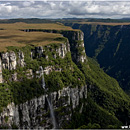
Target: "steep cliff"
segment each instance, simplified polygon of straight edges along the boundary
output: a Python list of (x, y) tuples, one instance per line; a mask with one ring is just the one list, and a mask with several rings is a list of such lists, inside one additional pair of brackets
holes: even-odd
[[(26, 46), (22, 48), (14, 47), (9, 47), (7, 52), (1, 52), (1, 84), (1, 89), (5, 95), (1, 95), (1, 107), (0, 126), (3, 128), (36, 128), (52, 128), (52, 121), (50, 117), (49, 109), (46, 97), (48, 97), (52, 103), (56, 114), (57, 115), (56, 120), (58, 124), (57, 128), (63, 128), (68, 127), (68, 124), (71, 124), (71, 119), (73, 114), (72, 114), (76, 107), (80, 107), (85, 103), (80, 103), (81, 100), (86, 100), (87, 96), (87, 87), (83, 73), (79, 69), (76, 64), (87, 62), (87, 60), (84, 49), (80, 50), (80, 55), (77, 47), (83, 47), (83, 33), (79, 31), (62, 31), (62, 33), (66, 35), (70, 39), (64, 38), (66, 37), (55, 39), (60, 41), (62, 43), (55, 44), (51, 44), (43, 46)], [(46, 92), (42, 89), (41, 84), (41, 78), (44, 71), (45, 77), (46, 87), (48, 91)], [(73, 42), (70, 41), (71, 37), (73, 37)], [(76, 52), (74, 56), (74, 51)], [(5, 98), (7, 99), (5, 102)], [(79, 111), (82, 112), (82, 110)]]
[[(68, 38), (68, 39), (70, 43), (70, 48), (72, 59), (75, 63), (81, 62), (79, 61), (83, 62), (87, 61), (84, 47), (84, 40), (83, 42), (84, 35), (82, 31), (67, 31), (59, 30), (61, 31), (57, 30), (53, 30), (39, 29), (25, 29), (21, 31), (30, 32), (42, 32), (55, 33), (59, 33), (63, 35), (64, 37)], [(56, 40), (58, 40), (57, 38)], [(59, 40), (61, 40), (60, 38)]]
[[(1, 114), (0, 119), (0, 127), (3, 128), (53, 128), (50, 113), (49, 107), (47, 101), (47, 96), (53, 105), (57, 123), (58, 124), (57, 128), (77, 128), (83, 125), (88, 125), (89, 128), (93, 128), (92, 126), (96, 124), (97, 128), (109, 128), (111, 127), (118, 128), (127, 122), (129, 123), (129, 98), (122, 90), (118, 84), (117, 81), (110, 77), (101, 70), (98, 65), (85, 55), (85, 51), (83, 39), (83, 33), (78, 30), (63, 30), (41, 29), (22, 29), (22, 32), (26, 33), (37, 32), (60, 33), (61, 37), (57, 37), (55, 40), (59, 41), (59, 43), (55, 43), (49, 44), (42, 46), (37, 46), (33, 44), (29, 44), (23, 47), (8, 47), (8, 50), (5, 52), (1, 52), (1, 60), (0, 65), (1, 73), (1, 78), (0, 91), (1, 91), (0, 96), (0, 110)], [(46, 87), (46, 92), (41, 86), (41, 80), (43, 72), (44, 72)], [(91, 127), (89, 123), (92, 123)]]
[[(32, 129), (39, 128), (43, 128), (47, 129), (52, 128), (52, 122), (50, 118), (50, 116), (48, 104), (46, 98), (47, 95), (42, 95), (42, 96), (30, 100), (18, 105), (16, 105), (13, 103), (9, 104), (6, 109), (3, 110), (0, 117), (0, 124), (4, 124), (2, 125), (7, 126), (10, 128), (15, 124), (18, 128), (34, 128)], [(72, 88), (68, 87), (64, 88), (63, 89), (56, 92), (52, 92), (49, 96), (50, 99), (53, 104), (55, 111), (58, 127), (61, 128), (67, 127), (67, 123), (70, 123), (72, 112), (76, 107), (80, 105), (80, 100), (84, 98), (86, 99), (87, 97), (87, 86), (82, 86), (81, 88), (75, 87), (77, 88)]]
[(130, 43), (130, 39), (129, 35), (130, 31), (130, 26), (128, 25), (114, 25), (114, 23), (110, 25), (101, 25), (97, 23), (98, 24), (80, 24), (76, 23), (78, 24), (70, 24), (73, 28), (77, 29), (81, 29), (84, 33), (84, 37), (86, 52), (87, 55), (96, 59), (100, 65), (105, 71), (106, 73), (115, 78), (118, 80), (121, 86), (125, 91), (125, 92), (129, 94), (130, 90), (129, 82), (130, 80), (130, 71), (129, 66), (130, 62), (129, 58), (130, 52), (129, 54)]

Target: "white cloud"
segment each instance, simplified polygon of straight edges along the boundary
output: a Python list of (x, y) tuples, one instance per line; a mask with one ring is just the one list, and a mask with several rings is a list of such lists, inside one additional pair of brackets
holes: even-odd
[(72, 17), (80, 17), (84, 18), (89, 17), (95, 18), (94, 17), (106, 18), (110, 17), (111, 18), (118, 18), (129, 17), (130, 15), (130, 2), (100, 2), (84, 2), (73, 1), (63, 2), (53, 2), (55, 1), (49, 2), (48, 1), (42, 2), (35, 1), (31, 0), (33, 1), (26, 1), (20, 2), (22, 1), (16, 2), (11, 1), (9, 2), (0, 2), (0, 18), (30, 18), (34, 17), (39, 18), (53, 18)]
[(18, 7), (16, 6), (12, 6), (8, 4), (10, 3), (6, 4), (0, 4), (0, 16), (4, 16), (3, 17), (7, 15), (7, 16), (14, 11), (18, 10)]
[(23, 6), (30, 6), (32, 4), (29, 2), (23, 2)]

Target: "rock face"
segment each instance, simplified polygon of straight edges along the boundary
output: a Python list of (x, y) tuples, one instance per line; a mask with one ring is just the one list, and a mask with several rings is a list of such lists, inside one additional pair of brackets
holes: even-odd
[(0, 83), (4, 82), (3, 81), (2, 74), (2, 66), (1, 57), (0, 60)]
[[(84, 36), (83, 32), (79, 31), (62, 31), (64, 32), (60, 32), (64, 37), (68, 38), (70, 46), (70, 48), (72, 59), (76, 64), (80, 62), (85, 63), (83, 62), (87, 61), (86, 55), (85, 51), (84, 44), (83, 40)], [(60, 33), (55, 31), (57, 30), (51, 30), (51, 33)], [(45, 31), (50, 32), (49, 30), (44, 30), (45, 32), (47, 32)]]
[[(44, 129), (48, 128), (48, 129), (52, 128), (52, 122), (50, 117), (48, 104), (46, 98), (47, 95), (43, 95), (39, 97), (38, 97), (19, 105), (14, 106), (16, 105), (13, 103), (9, 104), (5, 110), (1, 113), (0, 120), (0, 124), (6, 125), (11, 127), (12, 124), (14, 124), (19, 128), (46, 128)], [(73, 88), (67, 87), (62, 89), (57, 92), (54, 92), (52, 93), (48, 96), (53, 104), (56, 115), (56, 119), (59, 126), (59, 128), (61, 128), (63, 127), (65, 122), (69, 122), (71, 118), (72, 114), (72, 110), (74, 111), (75, 108), (79, 105), (80, 101), (80, 99), (86, 99), (87, 97), (87, 86), (83, 86), (80, 88)], [(80, 110), (81, 113), (82, 109), (82, 107)], [(72, 104), (72, 108), (70, 107)]]
[(85, 52), (84, 44), (83, 39), (84, 35), (83, 32), (77, 31), (78, 32), (74, 31), (76, 32), (70, 31), (66, 32), (63, 32), (63, 36), (68, 38), (68, 39), (70, 43), (70, 47), (72, 58), (73, 60), (76, 64), (80, 62), (85, 63), (83, 62), (87, 61), (86, 55)]
[(17, 126), (19, 122), (19, 118), (18, 107), (13, 104), (15, 103), (12, 103), (8, 105), (6, 109), (5, 108), (1, 114), (1, 118), (0, 116), (1, 120), (0, 118), (0, 124), (8, 124), (10, 127), (12, 123), (13, 124), (14, 121)]
[(101, 69), (102, 67), (106, 73), (117, 80), (124, 91), (130, 95), (130, 68), (129, 70), (130, 63), (129, 59), (130, 53), (130, 35), (129, 37), (130, 31), (130, 26), (128, 25), (113, 25), (115, 26), (109, 25), (102, 25), (84, 24), (80, 24), (78, 23), (72, 24), (73, 23), (69, 24), (72, 28), (82, 30), (84, 33), (84, 40), (86, 51), (87, 56), (92, 57), (93, 57), (97, 60), (100, 65)]
[(9, 55), (9, 70), (15, 70), (16, 68), (17, 63), (16, 62), (16, 54), (14, 52), (10, 52)]
[(43, 47), (41, 46), (37, 47), (36, 46), (34, 50), (32, 50), (32, 55), (31, 53), (32, 57), (31, 55), (32, 58), (37, 57), (39, 58), (43, 56)]
[(2, 54), (2, 65), (3, 69), (7, 69), (12, 70), (16, 69), (17, 62), (16, 61), (16, 56), (14, 52), (13, 51), (11, 52), (7, 52)]
[(25, 63), (24, 62), (24, 56), (23, 52), (18, 52), (18, 60), (14, 51), (13, 51), (11, 52), (2, 53), (1, 56), (2, 67), (3, 69), (14, 70), (16, 69), (17, 65), (21, 65), (20, 66), (24, 67)]
[(57, 50), (56, 48), (56, 51), (58, 53), (59, 57), (64, 58), (67, 52), (70, 51), (69, 44), (70, 43), (66, 43), (69, 45), (67, 46), (64, 44), (60, 44), (60, 46)]
[[(79, 32), (71, 31), (62, 31), (61, 34), (66, 37), (64, 41), (56, 45), (47, 45), (43, 47), (42, 46), (34, 47), (29, 48), (30, 52), (28, 54), (25, 50), (25, 54), (21, 51), (16, 52), (12, 51), (12, 52), (1, 53), (0, 68), (0, 82), (2, 83), (3, 81), (8, 82), (7, 80), (12, 81), (23, 81), (23, 77), (27, 79), (33, 80), (33, 78), (37, 80), (42, 77), (43, 73), (47, 76), (52, 72), (60, 72), (65, 71), (64, 68), (65, 67), (71, 70), (74, 70), (73, 65), (71, 66), (71, 62), (77, 64), (80, 62), (84, 63), (87, 59), (85, 53), (83, 39), (83, 33)], [(25, 102), (18, 105), (14, 104), (13, 102), (6, 107), (3, 111), (0, 116), (0, 125), (5, 126), (12, 128), (12, 125), (16, 125), (19, 128), (39, 128), (52, 129), (52, 121), (50, 117), (50, 112), (46, 96), (50, 100), (53, 105), (56, 116), (56, 120), (59, 128), (65, 128), (65, 124), (68, 124), (71, 120), (72, 114), (77, 107), (81, 107), (79, 113), (82, 113), (82, 109), (84, 104), (80, 105), (80, 100), (82, 99), (86, 100), (87, 96), (87, 86), (83, 86), (72, 88), (74, 87), (71, 83), (61, 90), (58, 89), (56, 92), (48, 93), (39, 97), (35, 97), (31, 100), (26, 99)], [(2, 69), (7, 69), (11, 72), (10, 76), (4, 76), (8, 79), (4, 80), (2, 77)], [(65, 62), (69, 61), (70, 63), (67, 62), (67, 67), (62, 65), (64, 57), (66, 58)], [(51, 30), (51, 33), (59, 33), (59, 32)], [(25, 63), (28, 58), (30, 61)], [(55, 60), (56, 64), (52, 61)], [(36, 67), (34, 66), (36, 62)], [(52, 63), (51, 65), (47, 63)], [(72, 60), (70, 59), (72, 56)], [(77, 77), (76, 78), (78, 81)]]
[(54, 69), (54, 67), (52, 66), (48, 66), (44, 68), (44, 73), (47, 75), (49, 75), (51, 71), (52, 72)]
[(17, 73), (16, 72), (13, 74), (11, 74), (11, 78), (8, 80), (13, 81), (17, 81)]
[[(64, 58), (68, 51), (69, 53), (70, 49), (70, 46), (68, 41), (65, 43), (63, 43), (59, 44), (59, 47), (55, 49), (51, 49), (51, 51), (56, 51), (57, 55), (62, 58)], [(42, 46), (38, 46), (40, 47), (35, 47), (35, 49), (31, 51), (31, 57), (32, 59), (37, 58), (45, 57), (48, 61), (48, 55), (46, 54), (45, 56), (44, 53), (45, 51)], [(47, 45), (46, 48), (47, 49), (49, 50), (51, 48), (50, 45)], [(53, 56), (56, 60), (56, 56), (57, 57), (55, 53)]]
[[(53, 71), (57, 72), (61, 72), (62, 70), (62, 68), (57, 68), (54, 66), (46, 66), (43, 70), (43, 68), (41, 65), (38, 70), (35, 72), (34, 73), (32, 69), (28, 69), (26, 72), (27, 79), (31, 79), (35, 77), (38, 78), (42, 78), (40, 77), (44, 74), (43, 73), (47, 75), (48, 75)], [(14, 77), (16, 75), (17, 77), (16, 73), (14, 74), (12, 74), (12, 79), (18, 79)], [(12, 81), (18, 81), (16, 80), (9, 80)]]
[(7, 51), (6, 53), (2, 54), (2, 68), (5, 69), (5, 68), (9, 69), (9, 55)]
[(31, 79), (34, 78), (33, 70), (32, 69), (28, 69), (26, 72), (27, 79)]
[[(2, 83), (4, 81), (2, 75), (2, 69), (15, 70), (17, 69), (17, 65), (21, 66), (22, 67), (26, 66), (25, 65), (24, 59), (24, 55), (23, 52), (19, 51), (18, 53), (18, 57), (17, 57), (15, 52), (13, 51), (9, 52), (1, 53), (0, 62), (0, 83)], [(13, 81), (17, 81), (17, 73), (13, 73), (15, 74), (12, 74), (10, 79), (8, 80)]]
[[(43, 30), (31, 29), (24, 29), (26, 30), (21, 30), (27, 32), (35, 31), (39, 31), (51, 33), (61, 33), (64, 37), (68, 38), (69, 42), (68, 40), (69, 43), (67, 47), (68, 49), (66, 50), (69, 50), (69, 46), (70, 48), (72, 59), (76, 64), (80, 62), (85, 63), (83, 62), (87, 61), (87, 59), (85, 51), (84, 44), (83, 39), (84, 41), (84, 36), (83, 32), (79, 31), (65, 31), (51, 30), (47, 30), (41, 29)], [(64, 57), (66, 48), (65, 49), (63, 44), (61, 47), (61, 50), (59, 47), (59, 50), (56, 50), (59, 52), (59, 56)]]
[(19, 51), (18, 54), (19, 59), (18, 60), (18, 64), (22, 67), (26, 66), (25, 65), (24, 59), (24, 55), (23, 52)]

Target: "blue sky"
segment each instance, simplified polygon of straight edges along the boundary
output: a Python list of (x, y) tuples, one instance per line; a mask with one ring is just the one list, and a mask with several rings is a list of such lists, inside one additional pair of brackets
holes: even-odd
[(0, 19), (20, 18), (70, 18), (74, 17), (81, 18), (121, 18), (130, 17), (130, 2), (120, 1), (121, 2), (113, 1), (93, 1), (89, 2), (85, 1), (56, 1), (46, 1), (48, 0), (40, 1), (13, 1), (9, 0), (11, 1), (0, 1)]

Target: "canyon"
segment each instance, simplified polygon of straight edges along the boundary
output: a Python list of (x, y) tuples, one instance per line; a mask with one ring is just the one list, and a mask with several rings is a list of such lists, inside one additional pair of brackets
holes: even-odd
[[(129, 113), (129, 98), (120, 87), (117, 81), (106, 74), (104, 72), (95, 61), (87, 56), (86, 54), (88, 50), (84, 46), (84, 34), (81, 30), (53, 29), (42, 29), (35, 26), (28, 29), (24, 28), (25, 29), (19, 28), (19, 33), (29, 34), (38, 33), (45, 35), (45, 33), (52, 34), (59, 34), (60, 37), (54, 38), (60, 43), (51, 43), (44, 45), (26, 44), (27, 45), (22, 47), (12, 46), (8, 47), (6, 51), (0, 53), (0, 88), (1, 92), (0, 103), (0, 128), (16, 128), (39, 129), (37, 128), (52, 129), (53, 127), (53, 123), (51, 118), (50, 113), (49, 105), (47, 99), (49, 99), (50, 103), (53, 105), (55, 117), (57, 124), (57, 128), (81, 128), (79, 127), (85, 125), (91, 128), (97, 126), (100, 128), (120, 128), (122, 124), (129, 123), (130, 118)], [(45, 76), (46, 92), (42, 87), (42, 79), (43, 71)], [(106, 119), (105, 117), (109, 117)]]
[(129, 51), (130, 45), (129, 41), (130, 41), (129, 33), (130, 25), (125, 24), (116, 23), (118, 24), (112, 23), (108, 23), (100, 24), (100, 21), (99, 23), (91, 24), (79, 24), (81, 23), (74, 24), (73, 23), (72, 28), (77, 29), (81, 29), (84, 33), (84, 39), (85, 43), (86, 53), (89, 57), (92, 57), (97, 60), (100, 65), (101, 69), (102, 67), (106, 73), (111, 76), (117, 79), (120, 85), (127, 94), (129, 94), (130, 90), (129, 81), (130, 74), (129, 69), (130, 60), (129, 62)]

